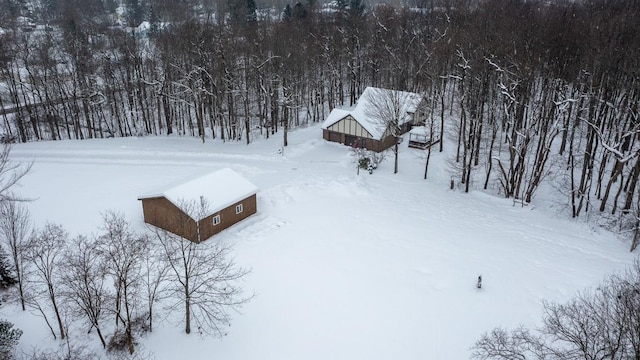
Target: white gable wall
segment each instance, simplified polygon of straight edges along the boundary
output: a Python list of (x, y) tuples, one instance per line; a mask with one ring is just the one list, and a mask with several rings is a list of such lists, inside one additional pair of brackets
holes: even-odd
[(370, 139), (373, 138), (371, 134), (358, 123), (352, 116), (349, 115), (332, 125), (327, 128), (328, 130), (355, 136), (362, 138)]

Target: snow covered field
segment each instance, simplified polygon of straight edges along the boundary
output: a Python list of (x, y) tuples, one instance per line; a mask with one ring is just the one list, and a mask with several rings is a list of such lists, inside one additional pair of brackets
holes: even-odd
[[(347, 147), (322, 141), (319, 125), (289, 133), (290, 145), (279, 155), (281, 136), (251, 144), (208, 142), (204, 144), (195, 138), (158, 137), (28, 143), (14, 146), (11, 159), (35, 162), (32, 170), (18, 191), (34, 200), (29, 206), (36, 225), (49, 221), (61, 224), (73, 234), (98, 232), (103, 210), (121, 210), (135, 227), (143, 230), (142, 209), (137, 197), (172, 183), (228, 166), (258, 186), (258, 214), (211, 239), (233, 242), (238, 263), (252, 269), (243, 287), (257, 296), (234, 318), (227, 336), (217, 339), (182, 334), (183, 324), (162, 318), (155, 331), (144, 339), (142, 351), (154, 354), (156, 359), (343, 359), (468, 359), (469, 349), (482, 333), (498, 326), (537, 325), (544, 300), (564, 301), (586, 287), (597, 285), (606, 274), (623, 268), (633, 260), (628, 244), (607, 233), (567, 219), (544, 203), (522, 207), (507, 199), (477, 191), (468, 194), (450, 190), (445, 154), (433, 152), (428, 181), (422, 179), (424, 164), (420, 151), (401, 147), (399, 173), (394, 175), (392, 153), (373, 175), (356, 170)], [(0, 313), (25, 331), (19, 347), (24, 350), (52, 341), (42, 321), (6, 305)], [(483, 288), (478, 291), (475, 286), (478, 274), (483, 276)]]

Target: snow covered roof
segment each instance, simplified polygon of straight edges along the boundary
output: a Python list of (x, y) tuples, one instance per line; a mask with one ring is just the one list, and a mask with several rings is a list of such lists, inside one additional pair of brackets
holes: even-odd
[(190, 214), (197, 221), (206, 217), (254, 194), (259, 190), (256, 186), (229, 168), (225, 168), (200, 177), (194, 178), (175, 186), (169, 188), (163, 191), (138, 197), (139, 200), (160, 197), (164, 197), (178, 207), (182, 207), (186, 204), (193, 204), (197, 206), (201, 205), (201, 199), (205, 199), (207, 203), (207, 208), (205, 213), (194, 216)]
[(422, 99), (421, 95), (415, 93), (386, 89), (371, 87), (367, 87), (357, 101), (356, 105), (351, 109), (333, 109), (321, 127), (325, 130), (347, 116), (350, 115), (366, 130), (371, 134), (374, 139), (381, 140), (386, 130), (386, 125), (378, 119), (372, 118), (368, 112), (372, 111), (373, 106), (371, 102), (377, 99), (384, 101), (398, 101), (397, 105), (402, 111), (403, 115), (400, 120), (400, 125), (412, 120), (411, 114), (415, 113)]
[(428, 129), (424, 126), (415, 126), (417, 127), (413, 127), (410, 131), (410, 134), (423, 135), (428, 135), (429, 133)]
[(351, 113), (353, 109), (349, 110), (345, 109), (334, 108), (330, 113), (323, 123), (322, 128), (325, 129), (336, 123), (347, 116)]

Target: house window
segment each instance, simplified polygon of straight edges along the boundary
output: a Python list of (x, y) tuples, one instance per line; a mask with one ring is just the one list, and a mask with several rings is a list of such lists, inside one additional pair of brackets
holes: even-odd
[(364, 139), (361, 139), (361, 148), (364, 148), (362, 149), (366, 148), (366, 139), (362, 138)]
[(214, 226), (219, 224), (220, 222), (220, 215), (216, 215), (213, 219), (213, 224)]
[(236, 207), (236, 214), (239, 214), (243, 212), (243, 204), (238, 204)]

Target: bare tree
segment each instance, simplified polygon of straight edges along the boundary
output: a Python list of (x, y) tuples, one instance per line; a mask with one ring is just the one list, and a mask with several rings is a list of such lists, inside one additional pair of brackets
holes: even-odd
[(146, 296), (148, 316), (148, 326), (149, 332), (153, 332), (154, 304), (162, 299), (166, 296), (165, 286), (169, 276), (169, 267), (164, 257), (164, 253), (161, 245), (153, 241), (156, 237), (149, 237), (150, 245), (147, 252), (143, 256), (142, 275), (142, 281)]
[(148, 242), (145, 236), (133, 232), (123, 215), (109, 210), (103, 215), (104, 223), (103, 233), (98, 239), (98, 252), (105, 262), (106, 272), (113, 280), (115, 292), (114, 306), (111, 310), (115, 316), (116, 326), (122, 326), (127, 347), (131, 355), (135, 352), (133, 328), (141, 301), (142, 281), (143, 273), (142, 268), (145, 254), (148, 250)]
[(49, 326), (53, 336), (58, 338), (50, 323), (46, 314), (47, 302), (51, 309), (54, 313), (58, 328), (60, 339), (64, 341), (66, 334), (62, 314), (62, 309), (59, 297), (61, 289), (61, 263), (62, 257), (68, 238), (68, 234), (60, 225), (47, 223), (41, 229), (36, 231), (30, 238), (26, 248), (25, 256), (25, 260), (29, 261), (33, 267), (33, 271), (29, 275), (29, 280), (33, 283), (31, 287), (31, 295), (28, 299), (28, 304), (40, 312)]
[(370, 118), (382, 129), (383, 137), (391, 136), (394, 141), (393, 147), (394, 157), (394, 173), (398, 173), (398, 163), (399, 141), (406, 123), (410, 121), (410, 111), (415, 110), (417, 101), (411, 94), (407, 92), (375, 88), (368, 88), (365, 96), (366, 104), (365, 114)]
[(23, 311), (26, 310), (25, 303), (25, 252), (31, 227), (30, 215), (28, 209), (21, 203), (14, 201), (5, 201), (0, 203), (0, 236), (9, 249), (13, 262), (21, 305)]
[(440, 129), (436, 135), (435, 132), (438, 126), (436, 122), (435, 116), (436, 96), (431, 96), (431, 105), (429, 109), (429, 117), (425, 121), (425, 130), (427, 130), (429, 135), (429, 139), (426, 139), (428, 145), (426, 149), (426, 155), (424, 173), (423, 179), (427, 180), (428, 171), (432, 149), (433, 145), (437, 142), (442, 142), (442, 139), (440, 137)]
[(24, 165), (18, 162), (11, 161), (9, 158), (11, 149), (11, 145), (6, 143), (1, 145), (0, 154), (0, 202), (11, 201), (22, 201), (27, 200), (15, 194), (11, 191), (19, 182), (31, 169), (32, 163)]
[[(230, 311), (236, 311), (252, 297), (243, 296), (242, 289), (238, 283), (249, 271), (236, 266), (231, 256), (231, 247), (219, 241), (208, 241), (196, 243), (160, 229), (155, 229), (155, 235), (164, 252), (165, 259), (170, 268), (171, 279), (168, 288), (175, 302), (171, 307), (176, 308), (184, 305), (185, 332), (189, 335), (192, 331), (192, 322), (199, 333), (220, 336), (224, 334), (224, 327), (228, 326), (231, 318)], [(204, 213), (208, 210), (205, 202), (201, 204), (189, 203), (184, 203), (180, 206), (186, 214)]]
[(74, 238), (64, 256), (65, 270), (62, 276), (64, 283), (64, 290), (63, 294), (72, 307), (80, 316), (84, 316), (90, 325), (89, 331), (95, 328), (102, 345), (106, 349), (106, 342), (100, 325), (109, 296), (106, 286), (106, 272), (104, 260), (99, 257), (96, 241), (91, 240), (84, 236)]
[(473, 348), (473, 352), (472, 357), (476, 359), (493, 359), (518, 360), (537, 359), (539, 360), (546, 359), (549, 353), (544, 347), (540, 346), (541, 340), (530, 332), (528, 329), (521, 327), (510, 332), (506, 330), (499, 328), (494, 329), (490, 332), (483, 335), (481, 339), (477, 341)]

